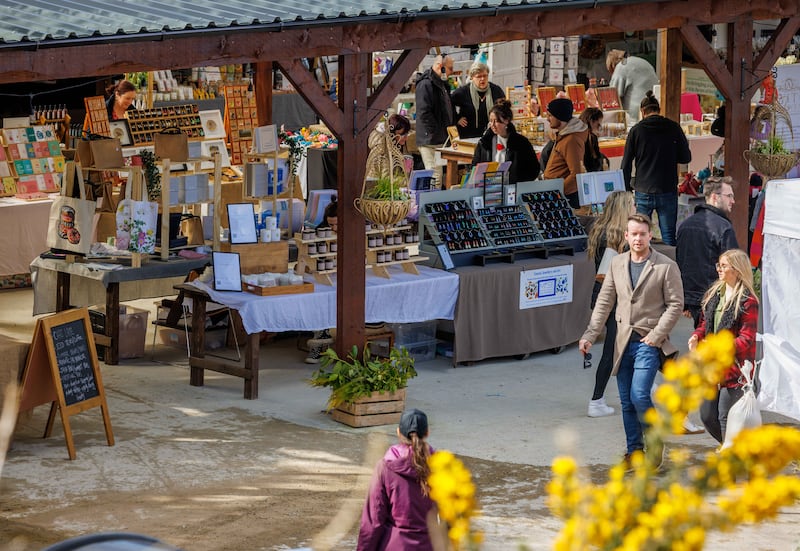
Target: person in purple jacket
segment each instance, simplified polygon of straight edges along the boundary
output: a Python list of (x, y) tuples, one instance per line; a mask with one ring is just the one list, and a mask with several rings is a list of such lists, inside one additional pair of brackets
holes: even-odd
[(428, 434), (428, 422), (426, 414), (417, 409), (409, 409), (402, 414), (397, 431), (400, 442), (390, 447), (376, 468), (362, 515), (358, 540), (357, 551), (403, 551), (411, 549), (418, 551), (433, 551), (426, 518), (435, 506), (429, 495), (427, 480), (430, 473), (427, 461), (433, 450), (426, 441)]

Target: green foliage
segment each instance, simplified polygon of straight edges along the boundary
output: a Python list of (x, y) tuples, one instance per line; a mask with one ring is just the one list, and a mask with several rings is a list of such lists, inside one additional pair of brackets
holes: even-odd
[(143, 149), (138, 152), (142, 160), (145, 180), (149, 200), (154, 201), (159, 201), (161, 196), (161, 176), (157, 166), (155, 154), (148, 150)]
[(765, 141), (761, 141), (755, 144), (752, 148), (755, 152), (762, 154), (790, 154), (790, 152), (785, 149), (783, 140), (778, 136), (771, 136)]
[(406, 349), (392, 349), (389, 358), (382, 358), (371, 354), (368, 347), (364, 348), (363, 359), (359, 358), (357, 346), (353, 346), (347, 358), (341, 359), (332, 348), (327, 349), (321, 356), (321, 368), (314, 372), (309, 380), (310, 385), (317, 387), (329, 387), (332, 391), (326, 407), (330, 410), (345, 402), (351, 402), (358, 398), (368, 396), (374, 392), (393, 392), (407, 386), (407, 381), (417, 375), (414, 366), (415, 360), (411, 357)]
[(762, 274), (760, 268), (755, 268), (753, 273), (753, 277), (754, 289), (760, 302), (762, 299)]
[(380, 177), (373, 187), (368, 190), (367, 197), (371, 199), (382, 200), (388, 201), (393, 200), (397, 201), (408, 200), (408, 195), (402, 190), (401, 185), (402, 180), (396, 177), (393, 180), (389, 177)]

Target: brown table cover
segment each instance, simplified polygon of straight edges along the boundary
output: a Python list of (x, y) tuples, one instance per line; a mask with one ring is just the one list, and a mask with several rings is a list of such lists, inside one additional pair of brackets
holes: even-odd
[[(527, 354), (557, 348), (577, 341), (587, 326), (590, 314), (590, 303), (595, 274), (593, 265), (584, 251), (573, 256), (559, 255), (544, 259), (526, 259), (511, 264), (501, 263), (484, 266), (465, 266), (454, 270), (460, 275), (459, 293), (454, 322), (455, 334), (454, 363), (476, 361), (488, 358)], [(569, 303), (519, 310), (520, 271), (563, 265), (573, 263), (573, 301)]]

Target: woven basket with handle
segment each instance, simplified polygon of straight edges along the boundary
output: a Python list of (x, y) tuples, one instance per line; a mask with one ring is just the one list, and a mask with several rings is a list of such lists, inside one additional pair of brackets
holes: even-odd
[(744, 157), (756, 171), (769, 178), (776, 178), (784, 176), (797, 164), (798, 160), (797, 154), (793, 153), (781, 154), (772, 154), (760, 153), (754, 150), (749, 150), (744, 152)]

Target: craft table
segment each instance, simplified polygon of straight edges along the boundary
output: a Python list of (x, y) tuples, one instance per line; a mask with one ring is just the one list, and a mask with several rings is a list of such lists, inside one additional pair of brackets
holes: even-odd
[[(154, 259), (138, 268), (126, 267), (112, 271), (96, 269), (91, 263), (69, 263), (65, 261), (37, 257), (30, 265), (34, 287), (34, 315), (56, 311), (62, 311), (77, 306), (85, 306), (105, 302), (106, 322), (105, 335), (94, 334), (96, 343), (106, 347), (105, 363), (115, 366), (119, 361), (119, 318), (121, 295), (126, 300), (162, 296), (173, 294), (172, 287), (192, 271), (203, 267), (210, 263), (210, 257), (195, 260), (179, 259), (164, 261)], [(71, 285), (73, 276), (78, 285), (86, 286), (85, 293), (71, 294)], [(157, 284), (149, 286), (140, 284), (150, 281)], [(101, 300), (97, 300), (99, 290), (103, 291)], [(51, 301), (55, 295), (55, 304)]]
[(474, 151), (469, 149), (459, 149), (451, 147), (445, 147), (435, 150), (441, 153), (441, 158), (447, 162), (447, 167), (444, 185), (444, 189), (449, 189), (459, 184), (459, 172), (458, 168), (459, 164), (471, 164)]
[(3, 222), (3, 238), (0, 242), (0, 276), (7, 276), (30, 273), (29, 268), (31, 261), (48, 248), (46, 242), (50, 208), (52, 204), (52, 199), (30, 202), (12, 198), (2, 198), (0, 202), (0, 218)]
[[(243, 292), (220, 292), (199, 281), (180, 285), (187, 297), (193, 299), (192, 328), (202, 328), (191, 332), (190, 385), (203, 386), (205, 369), (244, 378), (244, 399), (258, 398), (259, 332), (312, 331), (336, 327), (336, 286), (316, 284), (313, 293), (278, 295), (262, 297)], [(370, 275), (366, 276), (365, 323), (407, 323), (454, 318), (459, 285), (459, 275), (419, 265), (420, 275), (409, 274), (394, 266), (390, 266), (390, 279)], [(205, 358), (204, 316), (208, 300), (226, 306), (237, 313), (247, 334), (245, 345), (244, 366), (223, 358)]]
[[(455, 270), (459, 277), (459, 295), (454, 324), (455, 338), (453, 360), (454, 364), (498, 357), (523, 355), (546, 350), (553, 350), (577, 341), (585, 330), (591, 313), (590, 304), (595, 275), (594, 266), (584, 251), (573, 256), (555, 255), (545, 259), (524, 259), (511, 264), (501, 263), (484, 266), (463, 266)], [(519, 309), (520, 273), (524, 270), (532, 270), (573, 264), (572, 302), (526, 309)]]

